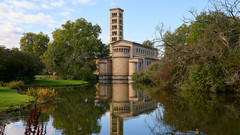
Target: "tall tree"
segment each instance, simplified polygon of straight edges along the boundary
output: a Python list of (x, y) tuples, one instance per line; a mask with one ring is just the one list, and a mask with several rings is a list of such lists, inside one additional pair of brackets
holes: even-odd
[[(195, 18), (179, 27), (173, 32), (168, 31), (164, 33), (163, 26), (157, 27), (158, 34), (154, 42), (158, 42), (162, 48), (164, 56), (162, 58), (156, 65), (158, 70), (150, 75), (150, 80), (161, 85), (173, 86), (184, 89), (205, 90), (210, 90), (215, 92), (227, 90), (239, 90), (240, 70), (239, 64), (240, 51), (240, 18), (237, 14), (240, 11), (236, 8), (240, 3), (236, 0), (233, 4), (228, 4), (228, 0), (226, 4), (219, 3), (227, 9), (227, 12), (216, 7), (214, 11), (210, 10), (199, 13), (192, 11), (191, 12)], [(231, 12), (239, 11), (235, 13)]]
[(11, 81), (18, 80), (22, 80), (26, 83), (28, 83), (33, 80), (35, 75), (40, 73), (44, 67), (44, 65), (40, 62), (40, 58), (33, 54), (27, 53), (22, 52), (14, 49), (12, 50), (8, 49), (4, 47), (0, 46), (0, 81), (8, 82)]
[(151, 40), (146, 40), (145, 42), (144, 40), (142, 44), (147, 46), (154, 47), (154, 42), (150, 41)]
[(74, 22), (68, 21), (62, 25), (62, 28), (56, 29), (53, 33), (53, 42), (49, 45), (47, 50), (44, 54), (42, 58), (48, 70), (56, 73), (63, 78), (68, 79), (86, 79), (84, 80), (92, 79), (93, 72), (96, 70), (96, 64), (95, 60), (102, 57), (107, 56), (109, 51), (107, 46), (99, 39), (99, 35), (101, 32), (101, 28), (97, 25), (93, 25), (89, 22), (82, 18), (77, 20)]
[(46, 51), (48, 46), (49, 40), (49, 39), (48, 35), (46, 35), (41, 32), (38, 34), (33, 33), (31, 32), (27, 32), (29, 33), (24, 33), (22, 38), (20, 40), (20, 47), (21, 51), (28, 53), (31, 53), (37, 55), (39, 57)]

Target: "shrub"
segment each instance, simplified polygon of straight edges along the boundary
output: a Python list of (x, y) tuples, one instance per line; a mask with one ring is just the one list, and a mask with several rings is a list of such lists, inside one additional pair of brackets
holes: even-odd
[(40, 88), (42, 89), (38, 89), (38, 98), (43, 101), (50, 101), (55, 99), (56, 94), (54, 89), (44, 88)]
[(145, 74), (144, 72), (140, 72), (138, 73), (134, 73), (132, 76), (132, 80), (138, 82), (145, 82), (146, 83), (151, 82), (150, 77), (150, 76), (147, 71)]
[(0, 81), (0, 87), (6, 86), (4, 85), (6, 84), (2, 81)]
[(28, 88), (28, 89), (26, 93), (27, 95), (32, 96), (36, 98), (38, 97), (37, 89), (33, 88)]
[(40, 100), (41, 101), (50, 101), (55, 100), (56, 94), (55, 89), (47, 88), (35, 88), (37, 89), (33, 88), (29, 88), (27, 92), (26, 91), (27, 95), (32, 96)]
[(8, 49), (2, 46), (0, 46), (0, 70), (0, 81), (8, 82), (17, 80), (21, 80), (25, 82), (25, 83), (29, 83), (34, 80), (34, 77), (35, 75), (40, 73), (44, 67), (40, 60), (36, 55), (19, 51), (13, 50)]
[(7, 83), (6, 82), (6, 87), (7, 87), (11, 89), (16, 89), (20, 90), (23, 85), (24, 87), (24, 82), (20, 80), (21, 81), (14, 81)]

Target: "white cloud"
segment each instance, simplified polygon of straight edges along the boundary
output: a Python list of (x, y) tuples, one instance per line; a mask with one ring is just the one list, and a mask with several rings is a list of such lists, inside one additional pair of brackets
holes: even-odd
[(53, 23), (55, 22), (51, 16), (43, 14), (44, 13), (32, 14), (25, 14), (21, 12), (14, 11), (13, 9), (9, 8), (9, 6), (3, 3), (0, 3), (0, 21), (7, 21), (21, 23), (33, 23), (35, 24), (44, 23), (42, 24), (47, 23)]
[(44, 9), (48, 9), (46, 10), (53, 9), (53, 7), (51, 5), (43, 3), (42, 5), (41, 3), (41, 7)]
[[(25, 6), (13, 0), (9, 1), (4, 3), (0, 3), (0, 31), (1, 29), (0, 36), (0, 45), (4, 45), (8, 48), (17, 47), (19, 47), (19, 42), (23, 32), (24, 32), (24, 26), (28, 25), (41, 24), (50, 25), (48, 24), (53, 24), (57, 23), (52, 17), (52, 16), (44, 14), (45, 13), (38, 12), (34, 14), (30, 12), (24, 13), (25, 9), (31, 10), (35, 10), (31, 8), (34, 8), (35, 4), (31, 4), (26, 1), (22, 1), (27, 3), (24, 4), (30, 4), (29, 8), (27, 8), (27, 5)], [(37, 27), (37, 26), (38, 25), (34, 26)]]
[(61, 12), (60, 14), (65, 17), (67, 17), (71, 15), (71, 13), (69, 12)]
[[(8, 48), (17, 47), (19, 47), (19, 43), (21, 36), (22, 38), (22, 33), (31, 30), (37, 31), (38, 26), (41, 32), (44, 28), (44, 31), (47, 33), (51, 31), (55, 28), (60, 27), (61, 22), (60, 22), (59, 18), (54, 18), (58, 16), (56, 14), (55, 16), (56, 11), (58, 11), (58, 15), (60, 14), (64, 17), (70, 17), (72, 12), (74, 11), (74, 8), (69, 8), (68, 5), (72, 6), (72, 4), (75, 4), (75, 6), (82, 5), (94, 5), (97, 3), (93, 1), (95, 0), (0, 0), (0, 31), (1, 29), (0, 36), (0, 45), (4, 45)], [(103, 40), (107, 40), (107, 39), (104, 35)], [(30, 26), (34, 29), (28, 28), (26, 27)], [(50, 10), (50, 12), (47, 11)]]
[(40, 9), (39, 6), (38, 7), (35, 3), (24, 0), (8, 0), (5, 2), (11, 5), (16, 9), (24, 9), (33, 10)]
[(0, 45), (5, 45), (7, 48), (18, 47), (19, 49), (20, 45), (19, 47), (19, 42), (23, 32), (23, 29), (19, 27), (13, 27), (15, 26), (11, 23), (5, 22), (0, 22), (0, 30), (1, 28), (0, 37)]
[(96, 3), (91, 1), (92, 0), (71, 0), (72, 3), (76, 5), (76, 4), (80, 4), (91, 5), (96, 5)]
[(51, 5), (55, 7), (63, 7), (66, 2), (63, 0), (51, 0)]

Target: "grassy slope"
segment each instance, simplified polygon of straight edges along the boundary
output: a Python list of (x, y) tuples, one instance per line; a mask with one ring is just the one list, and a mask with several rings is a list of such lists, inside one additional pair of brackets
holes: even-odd
[(78, 85), (87, 83), (86, 81), (76, 80), (56, 80), (54, 77), (41, 75), (41, 76), (39, 75), (37, 76), (36, 77), (35, 83), (34, 81), (32, 84), (29, 85), (39, 84), (37, 85), (60, 85), (58, 86), (63, 85)]
[(17, 92), (17, 90), (9, 89), (4, 87), (0, 87), (0, 112), (3, 111), (5, 111), (13, 107), (17, 106), (22, 105), (26, 102), (33, 101), (34, 99), (35, 98), (26, 95), (22, 95)]

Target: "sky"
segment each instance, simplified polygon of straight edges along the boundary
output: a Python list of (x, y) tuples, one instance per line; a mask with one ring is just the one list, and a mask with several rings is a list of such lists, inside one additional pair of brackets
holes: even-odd
[(109, 43), (110, 37), (110, 16), (109, 9), (118, 7), (124, 10), (123, 18), (124, 28), (124, 39), (127, 40), (141, 43), (146, 40), (152, 40), (154, 37), (155, 27), (160, 24), (163, 23), (167, 29), (173, 31), (183, 23), (183, 18), (193, 18), (189, 11), (196, 8), (199, 12), (207, 9), (211, 7), (211, 4), (206, 0), (0, 0), (0, 45), (6, 46), (7, 48), (20, 47), (19, 42), (24, 33), (30, 32), (37, 33), (42, 32), (48, 35), (52, 42), (52, 32), (57, 28), (61, 28), (61, 25), (66, 23), (67, 20), (75, 21), (76, 19), (83, 18), (94, 25), (96, 24), (100, 25), (102, 32), (100, 36), (101, 40), (105, 43)]

